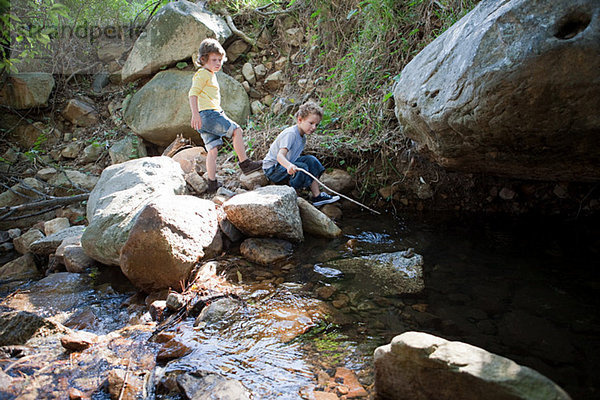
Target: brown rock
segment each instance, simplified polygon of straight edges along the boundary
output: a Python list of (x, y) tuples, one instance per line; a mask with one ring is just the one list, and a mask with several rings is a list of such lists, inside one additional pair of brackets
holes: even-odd
[(190, 353), (192, 349), (175, 339), (173, 339), (163, 344), (156, 357), (157, 361), (161, 362), (170, 360), (180, 358)]
[(143, 381), (130, 371), (126, 371), (121, 369), (113, 369), (108, 374), (108, 390), (112, 400), (136, 400), (143, 397)]
[(355, 373), (347, 368), (339, 367), (336, 371), (335, 378), (337, 382), (341, 379), (344, 386), (346, 386), (348, 390), (347, 397), (348, 398), (366, 397), (368, 394), (366, 390), (362, 386), (359, 382), (357, 378)]
[(68, 120), (75, 125), (84, 126), (90, 126), (96, 123), (98, 119), (98, 114), (92, 105), (80, 100), (76, 99), (71, 99), (67, 104), (62, 114), (64, 118)]
[(86, 349), (92, 345), (97, 341), (97, 336), (89, 332), (81, 331), (77, 331), (61, 337), (60, 341), (62, 346), (66, 349), (70, 351), (82, 351)]

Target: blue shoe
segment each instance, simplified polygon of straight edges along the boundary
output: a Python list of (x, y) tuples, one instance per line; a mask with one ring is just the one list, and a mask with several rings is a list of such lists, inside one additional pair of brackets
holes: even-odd
[(337, 201), (341, 198), (338, 196), (332, 196), (326, 193), (322, 192), (316, 197), (312, 197), (311, 200), (313, 206), (320, 206), (325, 204), (329, 204)]

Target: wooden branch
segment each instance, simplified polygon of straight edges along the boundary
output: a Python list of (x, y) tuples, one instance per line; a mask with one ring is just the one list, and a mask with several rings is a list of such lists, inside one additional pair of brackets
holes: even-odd
[(86, 200), (89, 198), (89, 193), (79, 194), (80, 195), (62, 197), (58, 197), (50, 199), (39, 201), (22, 204), (14, 206), (0, 208), (0, 212), (5, 213), (4, 215), (0, 216), (0, 221), (5, 219), (16, 212), (21, 211), (48, 208), (55, 206), (70, 204)]
[(235, 25), (231, 16), (229, 15), (225, 15), (226, 20), (227, 24), (233, 33), (240, 37), (241, 38), (253, 47), (256, 47), (256, 40), (253, 39), (249, 37), (243, 32), (238, 29)]

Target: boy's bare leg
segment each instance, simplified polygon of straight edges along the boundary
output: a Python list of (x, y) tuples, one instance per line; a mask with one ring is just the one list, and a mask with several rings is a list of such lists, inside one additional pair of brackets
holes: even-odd
[(208, 178), (211, 180), (216, 180), (216, 162), (218, 153), (218, 149), (219, 148), (215, 147), (208, 151), (206, 158), (206, 166)]
[(312, 194), (312, 197), (317, 197), (321, 193), (320, 191), (318, 182), (315, 180), (313, 180), (310, 186), (310, 190)]
[(239, 162), (243, 162), (248, 158), (246, 154), (245, 147), (243, 140), (243, 133), (241, 127), (234, 130), (232, 137), (232, 141), (235, 153), (238, 156)]

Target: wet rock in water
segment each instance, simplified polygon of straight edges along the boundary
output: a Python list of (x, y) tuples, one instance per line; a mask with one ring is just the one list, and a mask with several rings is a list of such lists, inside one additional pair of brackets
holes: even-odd
[(375, 349), (375, 386), (377, 395), (391, 400), (411, 398), (418, 399), (472, 399), (491, 398), (496, 399), (561, 400), (570, 400), (569, 395), (548, 378), (527, 367), (520, 366), (511, 360), (488, 352), (480, 348), (461, 342), (452, 342), (423, 332), (407, 332), (394, 338), (390, 344)]
[(107, 379), (108, 392), (113, 400), (135, 400), (139, 398), (144, 398), (143, 393), (144, 383), (141, 378), (130, 372), (120, 369), (114, 369), (109, 371)]
[(192, 269), (201, 259), (218, 255), (223, 247), (214, 202), (192, 196), (165, 195), (154, 199), (143, 208), (132, 227), (128, 238), (121, 251), (120, 262), (121, 270), (136, 287), (147, 292), (164, 288), (180, 288), (180, 281), (185, 281)]
[(361, 285), (367, 282), (375, 286), (385, 295), (390, 295), (404, 293), (417, 293), (423, 290), (424, 286), (422, 266), (423, 266), (423, 260), (422, 256), (412, 253), (412, 250), (390, 253), (386, 253), (329, 261), (320, 266), (314, 267), (325, 268), (332, 270), (339, 270), (347, 276), (352, 274), (356, 275), (355, 281), (360, 281)]
[(79, 243), (75, 245), (69, 245), (64, 248), (63, 257), (63, 261), (66, 268), (67, 272), (76, 273), (81, 273), (98, 264), (95, 260), (86, 255), (83, 249)]
[(66, 349), (70, 351), (82, 351), (93, 345), (97, 340), (97, 336), (93, 333), (82, 331), (76, 331), (78, 332), (73, 332), (64, 336), (60, 338), (61, 345)]
[(368, 394), (364, 388), (359, 382), (357, 377), (355, 373), (347, 368), (340, 367), (336, 369), (335, 378), (334, 376), (336, 382), (341, 383), (347, 388), (347, 392), (345, 395), (349, 398), (355, 398), (366, 397)]
[(0, 314), (0, 346), (4, 346), (25, 344), (30, 339), (37, 336), (46, 336), (57, 333), (67, 333), (68, 329), (60, 324), (27, 311), (13, 311)]
[(329, 238), (334, 238), (340, 236), (342, 233), (341, 229), (326, 215), (303, 198), (298, 197), (297, 200), (299, 208), (304, 232), (320, 237)]
[(0, 268), (0, 280), (21, 280), (32, 279), (40, 276), (40, 272), (37, 267), (35, 262), (34, 257), (30, 252), (20, 257), (7, 263)]
[(212, 324), (220, 322), (228, 315), (239, 309), (243, 304), (240, 300), (230, 297), (226, 297), (217, 300), (204, 307), (194, 322), (194, 326), (200, 326), (202, 327), (208, 324)]
[(268, 265), (280, 262), (285, 260), (293, 254), (293, 245), (289, 242), (279, 239), (271, 239), (252, 238), (244, 240), (240, 246), (240, 253), (247, 259), (252, 262), (263, 265)]
[(176, 311), (183, 307), (186, 304), (184, 296), (178, 293), (172, 292), (168, 294), (166, 301), (166, 305), (168, 309), (172, 311)]
[(183, 357), (188, 354), (192, 352), (192, 349), (186, 345), (175, 338), (173, 338), (162, 345), (155, 359), (159, 362), (164, 362)]
[(64, 239), (72, 237), (81, 237), (85, 229), (84, 226), (79, 225), (68, 228), (59, 231), (49, 236), (44, 237), (39, 239), (32, 243), (30, 247), (30, 251), (35, 254), (42, 255), (48, 255), (56, 252), (56, 251), (63, 241)]
[(250, 400), (248, 392), (239, 381), (223, 377), (217, 374), (205, 371), (195, 371), (197, 372), (183, 374), (177, 377), (177, 383), (180, 389), (188, 399), (199, 400), (225, 399), (230, 400)]
[(165, 300), (155, 300), (150, 304), (149, 308), (149, 312), (153, 320), (160, 322), (161, 321), (165, 318), (167, 309), (167, 305)]
[(300, 214), (296, 199), (296, 190), (288, 186), (277, 186), (271, 185), (237, 195), (226, 201), (223, 206), (229, 220), (241, 231), (245, 234), (252, 237), (273, 237), (288, 240), (295, 242), (300, 242), (304, 239)]

